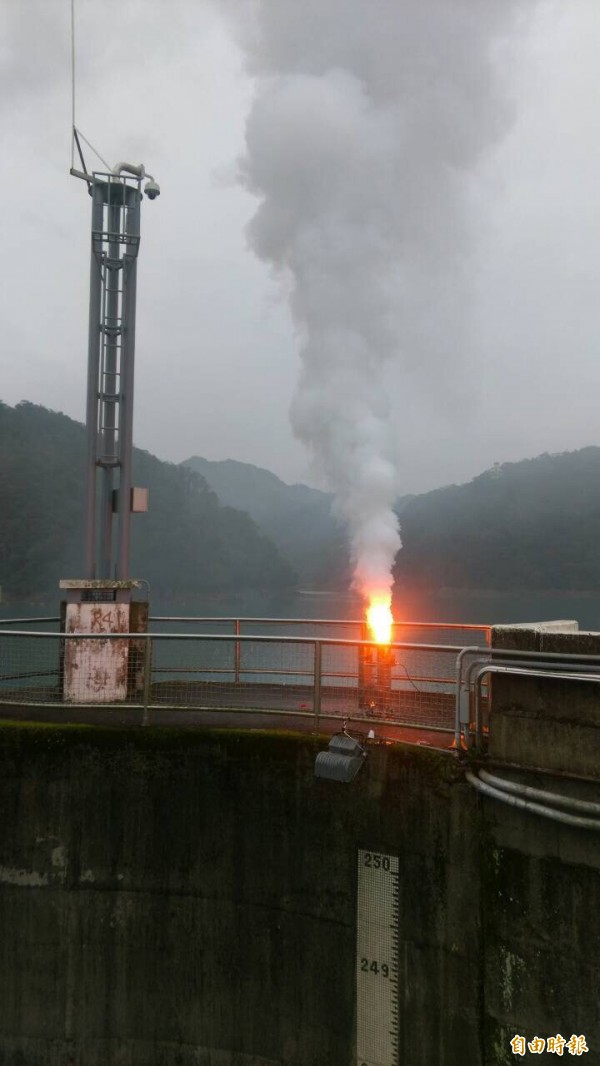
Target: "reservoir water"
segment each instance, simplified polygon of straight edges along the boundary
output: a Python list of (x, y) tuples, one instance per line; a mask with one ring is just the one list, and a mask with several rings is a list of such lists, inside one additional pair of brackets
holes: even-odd
[[(182, 604), (150, 595), (151, 629), (155, 634), (171, 634), (171, 638), (153, 641), (152, 666), (155, 681), (180, 684), (196, 679), (224, 684), (241, 683), (312, 685), (314, 675), (314, 643), (235, 641), (233, 623), (221, 624), (218, 619), (266, 619), (253, 625), (242, 622), (241, 633), (250, 638), (256, 635), (355, 640), (363, 637), (361, 629), (343, 623), (361, 620), (362, 606), (356, 595), (319, 592), (306, 592), (278, 598), (253, 595), (216, 598), (193, 597)], [(393, 608), (396, 621), (482, 625), (534, 622), (564, 619), (577, 620), (581, 629), (600, 630), (600, 593), (525, 592), (521, 594), (448, 590), (435, 594), (395, 595)], [(458, 646), (486, 644), (484, 632), (408, 628), (395, 631), (395, 641), (411, 644), (434, 644), (437, 650), (405, 649), (395, 655), (393, 688), (447, 692), (455, 677)], [(20, 637), (6, 638), (0, 651), (0, 674), (13, 679), (5, 683), (16, 688), (33, 682), (14, 680), (26, 661), (27, 671), (39, 670), (37, 684), (44, 686), (59, 673), (60, 642), (59, 637), (28, 642), (25, 650)], [(322, 684), (356, 686), (357, 654), (355, 647), (330, 644), (322, 648)], [(54, 603), (2, 605), (0, 619), (17, 618), (53, 617), (54, 621), (33, 623), (23, 628), (58, 631), (59, 592)], [(313, 627), (309, 620), (336, 620), (338, 625)], [(306, 620), (284, 626), (268, 624), (273, 619)], [(195, 633), (204, 636), (201, 642), (185, 639)], [(184, 618), (210, 619), (204, 622), (185, 623)], [(209, 639), (220, 634), (231, 637), (226, 641)], [(452, 645), (447, 651), (438, 650), (440, 645)], [(18, 623), (9, 627), (13, 631), (20, 629)]]
[[(581, 629), (600, 630), (600, 592), (575, 592), (526, 590), (505, 592), (466, 590), (443, 590), (437, 593), (394, 593), (393, 611), (395, 620), (405, 622), (433, 622), (489, 625), (571, 619), (577, 620)], [(196, 598), (185, 603), (174, 603), (151, 597), (151, 614), (158, 615), (324, 619), (361, 619), (362, 603), (355, 595), (323, 592), (301, 592), (287, 597), (243, 596), (220, 600)]]
[[(505, 592), (450, 589), (435, 593), (396, 593), (394, 597), (394, 616), (398, 621), (479, 624), (504, 624), (563, 619), (577, 619), (581, 629), (600, 630), (600, 591), (547, 591), (531, 590)], [(286, 596), (271, 597), (252, 594), (222, 597), (191, 597), (183, 602), (155, 596), (150, 592), (151, 615), (190, 617), (234, 617), (326, 619), (359, 619), (362, 613), (360, 600), (355, 595), (324, 592), (301, 592)], [(57, 589), (56, 600), (43, 603), (0, 604), (0, 618), (58, 616), (60, 595)]]

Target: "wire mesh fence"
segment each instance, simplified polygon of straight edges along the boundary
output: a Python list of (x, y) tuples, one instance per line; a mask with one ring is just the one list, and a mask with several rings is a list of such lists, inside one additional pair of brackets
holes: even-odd
[[(296, 636), (306, 638), (364, 640), (370, 639), (364, 619), (272, 618), (264, 616), (183, 616), (151, 615), (149, 621), (152, 629), (158, 633), (171, 633), (193, 626), (196, 633), (229, 633), (241, 635), (284, 636)], [(491, 626), (482, 624), (407, 622), (395, 621), (392, 625), (392, 643), (417, 643), (421, 641), (455, 646), (459, 649), (466, 644), (473, 645), (490, 646)]]
[(281, 641), (274, 638), (235, 638), (228, 636), (206, 636), (199, 639), (193, 638), (156, 636), (152, 637), (152, 681), (150, 697), (153, 704), (247, 710), (274, 709), (312, 709), (311, 692), (314, 685), (314, 644), (310, 642)]
[(238, 622), (233, 632), (191, 632), (134, 634), (71, 634), (8, 628), (0, 631), (0, 704), (96, 705), (172, 709), (277, 712), (291, 716), (374, 719), (451, 731), (454, 727), (457, 644), (398, 643), (382, 646), (344, 637), (317, 637), (242, 633)]
[(0, 635), (0, 699), (23, 702), (54, 701), (59, 699), (60, 647), (57, 639), (46, 639), (46, 634), (38, 636), (31, 632), (19, 631), (5, 632)]

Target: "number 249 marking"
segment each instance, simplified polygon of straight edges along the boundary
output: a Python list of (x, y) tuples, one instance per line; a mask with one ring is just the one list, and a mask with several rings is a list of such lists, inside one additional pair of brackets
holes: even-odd
[(385, 978), (389, 978), (389, 965), (386, 963), (380, 963), (376, 960), (370, 960), (364, 957), (361, 960), (361, 971), (366, 972), (371, 972), (376, 975), (380, 975)]

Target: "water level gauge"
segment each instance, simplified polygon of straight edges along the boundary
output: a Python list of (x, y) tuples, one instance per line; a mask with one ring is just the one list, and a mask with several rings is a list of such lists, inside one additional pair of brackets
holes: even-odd
[(399, 1066), (398, 974), (399, 861), (397, 855), (358, 848), (356, 970), (357, 1066)]

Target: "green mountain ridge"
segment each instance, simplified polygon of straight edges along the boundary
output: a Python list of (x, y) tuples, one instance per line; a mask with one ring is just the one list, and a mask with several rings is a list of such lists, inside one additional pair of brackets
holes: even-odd
[[(502, 591), (532, 589), (593, 590), (600, 587), (600, 554), (596, 548), (600, 531), (600, 447), (592, 446), (570, 452), (556, 453), (494, 466), (467, 483), (443, 487), (420, 495), (405, 495), (394, 505), (400, 522), (403, 545), (394, 568), (396, 585), (434, 591), (444, 588)], [(331, 497), (307, 486), (287, 486), (267, 470), (231, 460), (218, 463), (195, 457), (186, 463), (200, 471), (222, 501), (244, 507), (277, 545), (282, 555), (295, 566), (303, 581), (313, 579), (313, 587), (348, 587), (351, 576), (344, 530), (330, 517)]]
[(181, 465), (198, 473), (203, 477), (222, 503), (245, 510), (275, 545), (282, 556), (298, 575), (300, 584), (305, 587), (322, 589), (347, 587), (350, 580), (350, 569), (346, 534), (341, 523), (332, 514), (333, 497), (329, 494), (303, 484), (288, 485), (268, 470), (236, 460), (210, 461), (199, 456), (193, 456)]
[[(25, 401), (13, 408), (0, 402), (0, 581), (7, 599), (41, 598), (57, 594), (59, 578), (82, 576), (85, 429), (79, 422)], [(149, 579), (153, 592), (165, 597), (176, 598), (197, 593), (216, 594), (242, 590), (273, 591), (294, 588), (297, 575), (246, 513), (221, 505), (202, 477), (189, 469), (163, 462), (144, 450), (134, 449), (134, 476), (136, 483), (148, 486), (150, 494), (149, 514), (133, 516), (132, 529), (131, 574)]]
[[(254, 590), (271, 594), (294, 589), (298, 577), (303, 588), (347, 590), (350, 576), (346, 535), (331, 512), (331, 496), (306, 485), (287, 485), (269, 471), (230, 459), (217, 464), (196, 456), (180, 465), (163, 462), (146, 451), (134, 449), (135, 481), (150, 488), (150, 513), (133, 517), (131, 573), (149, 580), (154, 594), (173, 599), (207, 593), (216, 596)], [(533, 589), (600, 590), (600, 447), (591, 447), (498, 465), (468, 482), (402, 498), (397, 504), (403, 543), (394, 570), (396, 585), (433, 591), (443, 588), (504, 591)], [(0, 581), (7, 599), (37, 599), (56, 594), (59, 578), (82, 576), (85, 427), (68, 417), (24, 401), (13, 408), (0, 402)]]
[(403, 547), (395, 565), (395, 579), (401, 584), (436, 589), (443, 587), (489, 589), (600, 589), (600, 447), (590, 446), (576, 451), (544, 455), (518, 462), (498, 464), (463, 485), (445, 487), (410, 499), (400, 513)]

